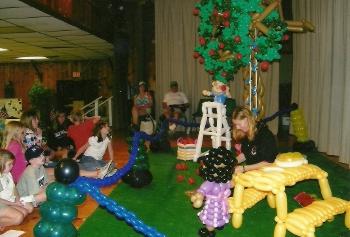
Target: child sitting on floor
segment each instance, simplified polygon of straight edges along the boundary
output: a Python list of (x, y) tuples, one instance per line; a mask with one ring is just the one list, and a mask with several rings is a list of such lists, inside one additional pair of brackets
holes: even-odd
[[(93, 178), (99, 178), (101, 179), (108, 175), (110, 175), (111, 169), (110, 165), (108, 164), (98, 169), (90, 170), (92, 171), (84, 170), (80, 169), (79, 174), (81, 176)], [(55, 153), (59, 159), (67, 159), (65, 158), (72, 159), (75, 155), (75, 149), (70, 142), (66, 143), (62, 142), (61, 145), (60, 149), (55, 152)]]
[(79, 165), (82, 170), (94, 170), (97, 168), (105, 167), (106, 163), (103, 159), (103, 157), (108, 146), (109, 157), (110, 161), (106, 164), (110, 167), (109, 172), (114, 166), (114, 164), (112, 165), (114, 155), (113, 154), (113, 150), (111, 142), (111, 139), (109, 135), (110, 131), (110, 128), (106, 122), (100, 121), (102, 122), (97, 123), (93, 131), (93, 135), (88, 139), (88, 143), (85, 146), (87, 147), (80, 161), (80, 165)]
[(27, 163), (24, 156), (24, 152), (25, 150), (23, 142), (24, 134), (24, 127), (20, 122), (16, 121), (10, 121), (10, 122), (6, 124), (3, 138), (2, 148), (3, 148), (9, 151), (13, 154), (15, 159), (14, 162), (13, 169), (12, 167), (11, 172), (14, 182), (17, 183), (20, 177), (24, 171), (26, 167)]
[(25, 204), (21, 202), (14, 183), (12, 176), (10, 172), (13, 166), (15, 158), (12, 153), (4, 149), (0, 149), (0, 230), (7, 226), (17, 225), (21, 224), (24, 219), (27, 215), (33, 211), (33, 207), (29, 204)]
[(80, 159), (86, 148), (89, 137), (91, 137), (93, 129), (94, 129), (96, 122), (97, 124), (100, 120), (100, 116), (88, 117), (84, 117), (81, 111), (75, 111), (77, 112), (73, 112), (70, 116), (70, 120), (74, 124), (68, 127), (67, 136), (71, 138), (73, 140), (76, 151), (77, 151), (75, 156), (74, 159)]
[[(37, 111), (33, 110), (29, 110), (29, 111), (24, 112), (21, 117), (21, 123), (24, 125), (25, 129), (23, 143), (24, 144), (26, 149), (27, 149), (35, 145), (37, 145), (43, 148), (45, 152), (44, 153), (46, 158), (45, 163), (49, 164), (54, 155), (54, 152), (47, 146), (46, 142), (43, 138), (43, 134), (42, 130), (39, 126), (40, 121), (39, 116)], [(54, 167), (52, 165), (48, 167)]]
[(39, 145), (34, 145), (26, 150), (25, 155), (26, 159), (29, 164), (26, 168), (22, 175), (17, 184), (17, 188), (22, 200), (25, 202), (33, 203), (34, 207), (43, 202), (46, 201), (46, 195), (45, 190), (49, 183), (48, 175), (44, 166), (45, 160), (44, 151)]

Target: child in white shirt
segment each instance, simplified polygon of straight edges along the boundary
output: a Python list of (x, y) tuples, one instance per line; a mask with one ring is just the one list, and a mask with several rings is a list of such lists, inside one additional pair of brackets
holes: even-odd
[(21, 224), (26, 216), (33, 211), (33, 206), (29, 204), (25, 204), (21, 202), (13, 180), (12, 176), (10, 172), (13, 166), (15, 158), (12, 153), (4, 149), (0, 149), (0, 229), (1, 229), (7, 226), (17, 225)]
[[(101, 168), (109, 173), (114, 166), (113, 161), (113, 150), (111, 142), (111, 139), (109, 135), (110, 131), (110, 128), (106, 122), (100, 121), (96, 125), (93, 131), (93, 135), (88, 139), (88, 143), (85, 145), (86, 149), (80, 161), (79, 165), (82, 170), (86, 170), (90, 171), (95, 170)], [(109, 155), (109, 163), (102, 159), (108, 147)], [(105, 169), (106, 165), (109, 169)]]

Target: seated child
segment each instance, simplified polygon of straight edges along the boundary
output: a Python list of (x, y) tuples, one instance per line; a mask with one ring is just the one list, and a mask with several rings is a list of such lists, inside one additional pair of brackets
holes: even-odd
[(10, 122), (6, 124), (5, 129), (3, 136), (3, 141), (2, 148), (3, 148), (9, 151), (14, 155), (15, 159), (13, 167), (11, 170), (11, 172), (14, 182), (17, 183), (20, 177), (24, 171), (27, 163), (24, 156), (24, 146), (23, 142), (24, 132), (24, 127), (20, 122), (16, 121), (10, 121)]
[(0, 230), (7, 226), (17, 225), (21, 224), (24, 219), (27, 215), (33, 211), (33, 207), (29, 204), (25, 204), (21, 202), (14, 183), (12, 176), (10, 172), (13, 166), (15, 158), (12, 153), (4, 149), (0, 149)]
[[(99, 178), (101, 179), (105, 177), (106, 176), (110, 176), (111, 168), (108, 166), (111, 166), (107, 164), (99, 169), (91, 170), (93, 171), (84, 170), (80, 169), (79, 174), (81, 176), (93, 178)], [(58, 159), (64, 159), (69, 158), (67, 159), (71, 159), (76, 156), (74, 155), (76, 154), (74, 146), (72, 146), (69, 142), (67, 143), (62, 143), (60, 149), (55, 152), (56, 156), (60, 158)]]
[(96, 123), (100, 121), (100, 117), (99, 116), (89, 117), (84, 117), (81, 111), (76, 111), (71, 114), (70, 119), (73, 124), (69, 126), (67, 132), (67, 136), (71, 138), (73, 140), (76, 151), (76, 155), (75, 155), (74, 159), (80, 159), (82, 154), (83, 154), (86, 149), (86, 145), (88, 141), (89, 137), (91, 137), (93, 129), (94, 129)]
[(39, 145), (34, 145), (26, 150), (25, 155), (26, 160), (29, 164), (24, 171), (17, 184), (17, 188), (20, 196), (22, 200), (26, 202), (33, 203), (34, 207), (43, 202), (46, 201), (46, 194), (45, 190), (49, 183), (48, 175), (44, 166), (45, 160), (44, 151)]
[[(108, 170), (110, 171), (114, 166), (114, 164), (112, 165), (114, 155), (113, 154), (113, 150), (111, 142), (110, 135), (109, 137), (110, 129), (107, 122), (99, 121), (96, 125), (93, 131), (93, 135), (88, 139), (88, 143), (85, 145), (87, 148), (84, 153), (79, 163), (80, 169), (90, 171), (95, 170), (99, 168), (105, 167), (112, 168)], [(108, 146), (109, 157), (110, 161), (106, 164), (106, 161), (103, 160), (103, 157), (107, 148)]]

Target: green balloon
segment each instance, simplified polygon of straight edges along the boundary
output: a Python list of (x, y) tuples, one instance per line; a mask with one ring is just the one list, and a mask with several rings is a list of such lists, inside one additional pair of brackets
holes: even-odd
[(46, 192), (48, 201), (49, 200), (53, 200), (64, 203), (74, 205), (78, 205), (82, 203), (85, 199), (86, 195), (79, 192), (76, 188), (65, 185), (61, 183), (55, 182), (53, 183), (52, 183), (48, 186)]
[(147, 160), (148, 157), (144, 156), (146, 155), (141, 154), (136, 156), (136, 161), (142, 161)]
[(67, 194), (67, 201), (69, 204), (78, 205), (82, 204), (85, 200), (86, 199), (86, 195), (82, 193), (77, 189), (73, 187), (69, 187), (69, 188), (66, 194)]
[(47, 198), (48, 200), (63, 201), (65, 200), (65, 191), (66, 185), (60, 184), (62, 183), (54, 182), (48, 186), (46, 190)]
[[(141, 154), (145, 153), (145, 149), (144, 145), (139, 145), (137, 149), (137, 153), (140, 154)], [(128, 150), (129, 153), (131, 153), (132, 149), (131, 145)]]
[(77, 210), (75, 206), (73, 205), (68, 205), (64, 203), (55, 202), (51, 201), (46, 201), (48, 202), (43, 203), (41, 207), (40, 206), (40, 211), (42, 218), (42, 219), (59, 223), (69, 223), (73, 221), (76, 218), (77, 214)]
[(57, 223), (46, 221), (41, 220), (35, 227), (33, 231), (35, 237), (74, 237), (78, 236), (78, 232), (72, 224), (65, 224)]

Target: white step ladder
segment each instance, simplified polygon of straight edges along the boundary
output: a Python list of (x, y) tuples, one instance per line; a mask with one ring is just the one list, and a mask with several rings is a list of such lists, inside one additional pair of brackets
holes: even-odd
[[(231, 137), (230, 128), (227, 121), (226, 116), (226, 107), (224, 104), (215, 102), (204, 102), (202, 105), (202, 111), (203, 115), (201, 120), (199, 133), (197, 139), (195, 155), (193, 160), (196, 162), (199, 157), (205, 153), (201, 154), (201, 149), (204, 135), (210, 135), (212, 142), (212, 147), (217, 148), (221, 146), (223, 141), (226, 143), (226, 149), (231, 150)], [(209, 128), (205, 128), (207, 123), (209, 121)], [(213, 110), (217, 110), (214, 114)]]

